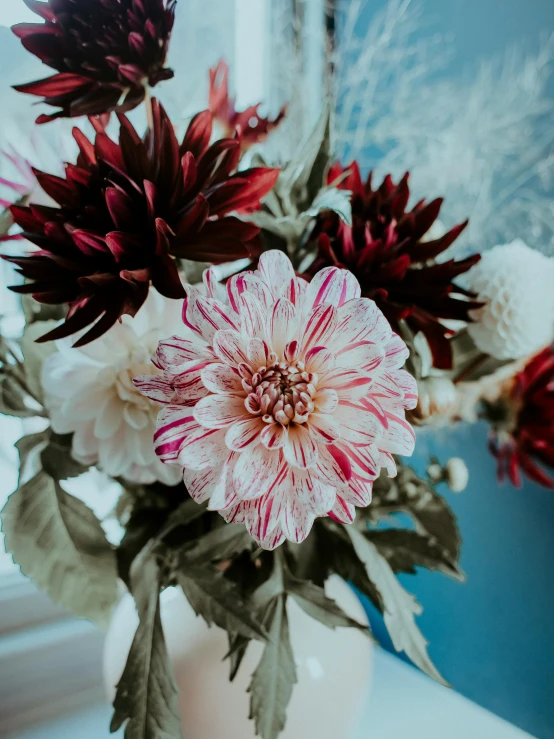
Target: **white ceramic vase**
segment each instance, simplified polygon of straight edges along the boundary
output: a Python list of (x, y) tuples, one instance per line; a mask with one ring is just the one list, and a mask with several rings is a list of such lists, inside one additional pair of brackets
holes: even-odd
[[(298, 679), (288, 711), (287, 726), (279, 739), (353, 739), (358, 733), (360, 721), (369, 697), (373, 663), (373, 645), (368, 637), (353, 628), (330, 629), (308, 616), (289, 597), (288, 608), (291, 639), (297, 666)], [(222, 660), (228, 650), (226, 633), (217, 627), (208, 628), (203, 620), (197, 617), (181, 590), (170, 588), (161, 597), (161, 615), (167, 646), (180, 692), (179, 704), (183, 725), (183, 735), (188, 739), (255, 739), (254, 723), (248, 720), (249, 698), (246, 691), (252, 674), (260, 657), (262, 646), (257, 642), (251, 643), (234, 682), (229, 682), (229, 663)], [(105, 643), (104, 667), (106, 687), (111, 699), (124, 666), (138, 621), (132, 597), (126, 595), (116, 610)], [(362, 607), (351, 589), (339, 577), (331, 577), (325, 591), (352, 617), (363, 623), (368, 623)]]

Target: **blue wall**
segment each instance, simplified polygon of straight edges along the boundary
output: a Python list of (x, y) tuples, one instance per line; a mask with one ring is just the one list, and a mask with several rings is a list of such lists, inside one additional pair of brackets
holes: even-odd
[[(527, 483), (522, 490), (497, 486), (494, 464), (486, 449), (486, 427), (463, 428), (439, 441), (438, 436), (429, 440), (429, 450), (443, 460), (455, 455), (463, 456), (469, 463), (471, 478), (468, 490), (461, 495), (445, 494), (457, 515), (464, 541), (461, 565), (467, 576), (467, 583), (459, 584), (435, 573), (420, 571), (416, 577), (404, 576), (403, 584), (417, 596), (425, 609), (418, 621), (423, 632), (430, 642), (430, 654), (443, 674), (456, 690), (541, 739), (554, 739), (554, 493)], [(421, 0), (425, 20), (431, 24), (426, 33), (437, 31), (451, 35), (454, 53), (451, 74), (475, 70), (480, 59), (501, 53), (513, 42), (523, 42), (528, 50), (537, 48), (541, 35), (554, 32), (554, 0)], [(388, 640), (378, 614), (369, 608), (375, 632), (384, 643)], [(383, 4), (383, 0), (375, 0), (360, 24), (362, 28)]]

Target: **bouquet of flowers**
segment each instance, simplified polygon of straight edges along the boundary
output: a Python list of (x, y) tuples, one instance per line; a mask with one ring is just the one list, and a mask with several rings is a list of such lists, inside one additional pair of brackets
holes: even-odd
[[(20, 278), (12, 288), (21, 298), (26, 323), (21, 336), (0, 338), (1, 412), (23, 418), (30, 432), (19, 440), (20, 482), (1, 513), (6, 545), (23, 572), (73, 613), (106, 625), (123, 586), (134, 596), (140, 621), (114, 701), (113, 731), (125, 725), (125, 737), (181, 737), (175, 687), (160, 620), (159, 594), (171, 585), (180, 587), (198, 615), (228, 633), (230, 678), (234, 678), (252, 639), (263, 642), (262, 658), (250, 681), (251, 715), (263, 739), (275, 739), (283, 729), (296, 674), (287, 621), (287, 603), (291, 598), (311, 617), (329, 626), (371, 630), (349, 617), (324, 589), (333, 573), (352, 583), (383, 615), (395, 648), (440, 682), (414, 618), (422, 608), (396, 578), (423, 566), (459, 579), (460, 535), (439, 485), (462, 491), (469, 475), (462, 459), (430, 460), (423, 477), (406, 464), (416, 445), (416, 428), (485, 418), (491, 423), (491, 447), (501, 475), (519, 485), (520, 471), (549, 488), (554, 485), (544, 466), (554, 467), (552, 325), (537, 318), (534, 292), (521, 295), (522, 269), (534, 280), (549, 280), (550, 260), (518, 242), (463, 259), (449, 258), (448, 251), (467, 223), (445, 230), (438, 220), (442, 199), (411, 203), (408, 180), (362, 178), (358, 164), (338, 164), (333, 155), (333, 114), (329, 107), (291, 160), (274, 165), (263, 158), (263, 141), (288, 113), (283, 109), (273, 121), (259, 115), (257, 106), (239, 112), (229, 95), (225, 63), (212, 70), (209, 107), (192, 118), (182, 138), (151, 89), (174, 74), (165, 65), (176, 0), (95, 0), (83, 8), (77, 0), (24, 1), (44, 22), (13, 27), (25, 47), (56, 71), (51, 77), (18, 86), (20, 92), (41, 96), (50, 109), (36, 124), (76, 117), (73, 133), (79, 154), (61, 176), (41, 172), (9, 152), (20, 177), (0, 180), (13, 193), (1, 201), (0, 237)], [(110, 517), (118, 522), (120, 535), (107, 537), (105, 525), (66, 484), (94, 467), (120, 486), (120, 497)], [(145, 131), (130, 123), (128, 111), (145, 105)], [(214, 138), (214, 122), (225, 137)]]

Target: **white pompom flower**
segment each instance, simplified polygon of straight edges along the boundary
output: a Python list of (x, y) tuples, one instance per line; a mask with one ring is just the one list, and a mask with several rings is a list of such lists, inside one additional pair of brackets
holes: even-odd
[(483, 255), (481, 261), (466, 274), (465, 286), (476, 292), (480, 301), (487, 303), (484, 307), (472, 312), (473, 323), (468, 326), (469, 334), (480, 350), (498, 359), (518, 359), (532, 354), (551, 342), (554, 336), (554, 260), (529, 247), (519, 238), (509, 244), (497, 246)]
[(56, 350), (43, 364), (41, 379), (53, 430), (60, 434), (73, 433), (72, 453), (76, 460), (88, 465), (94, 464), (112, 477), (121, 477), (135, 483), (148, 484), (159, 481), (167, 485), (176, 485), (181, 479), (180, 470), (162, 463), (154, 452), (152, 441), (159, 406), (140, 393), (131, 381), (138, 374), (162, 374), (149, 360), (161, 339), (181, 324), (180, 316), (181, 302), (168, 300), (151, 290), (148, 300), (133, 319), (127, 316), (96, 341), (81, 348), (73, 348), (74, 337), (56, 342)]

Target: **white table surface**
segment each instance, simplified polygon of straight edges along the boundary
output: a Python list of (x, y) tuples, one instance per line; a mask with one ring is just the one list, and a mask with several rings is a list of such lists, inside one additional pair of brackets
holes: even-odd
[[(372, 688), (363, 722), (356, 739), (529, 739), (531, 735), (501, 719), (451, 690), (438, 685), (418, 671), (381, 649), (377, 649), (375, 656), (375, 669)], [(52, 722), (5, 738), (8, 739), (106, 739), (110, 737), (108, 727), (111, 716), (111, 707), (104, 705), (98, 705)], [(121, 739), (123, 731), (111, 736)], [(226, 737), (223, 739), (242, 739), (239, 737)], [(317, 739), (317, 737), (302, 737), (301, 739)]]

